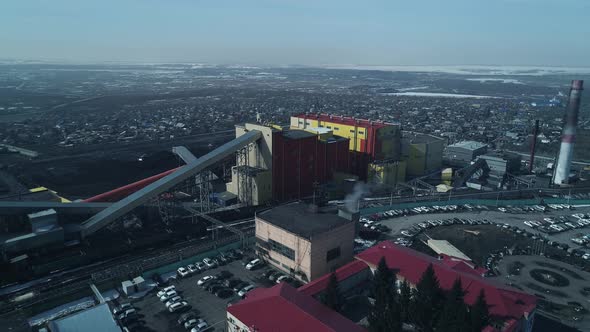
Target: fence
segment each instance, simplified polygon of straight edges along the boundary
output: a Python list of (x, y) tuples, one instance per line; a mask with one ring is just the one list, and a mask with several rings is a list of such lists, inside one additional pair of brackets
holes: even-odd
[(360, 209), (362, 216), (394, 209), (409, 209), (422, 206), (428, 207), (438, 205), (436, 206), (447, 205), (462, 205), (467, 204), (474, 205), (497, 206), (507, 206), (505, 205), (517, 206), (547, 204), (559, 204), (582, 205), (590, 205), (590, 200), (584, 199), (551, 198), (550, 198), (537, 198), (533, 199), (504, 200), (496, 199), (454, 199), (431, 201), (424, 201), (400, 203), (375, 207), (364, 208)]

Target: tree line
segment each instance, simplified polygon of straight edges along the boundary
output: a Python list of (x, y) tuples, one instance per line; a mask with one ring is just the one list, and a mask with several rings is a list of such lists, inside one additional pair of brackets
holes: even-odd
[[(456, 279), (450, 291), (445, 291), (441, 288), (431, 263), (425, 270), (415, 288), (411, 288), (406, 279), (401, 282), (398, 290), (396, 285), (397, 277), (382, 257), (373, 278), (370, 292), (374, 302), (370, 305), (368, 317), (369, 331), (374, 332), (395, 332), (402, 331), (403, 323), (412, 324), (417, 330), (425, 332), (481, 332), (484, 327), (490, 324), (489, 309), (483, 289), (479, 294), (475, 303), (471, 306), (465, 303), (464, 299), (465, 293), (460, 279)], [(325, 292), (321, 299), (324, 304), (336, 311), (341, 312), (344, 301), (339, 289), (338, 281), (336, 275), (332, 273)]]

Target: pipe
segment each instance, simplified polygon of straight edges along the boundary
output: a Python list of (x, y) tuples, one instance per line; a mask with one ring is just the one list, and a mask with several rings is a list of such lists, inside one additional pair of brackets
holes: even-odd
[(578, 121), (578, 116), (580, 105), (581, 95), (583, 88), (583, 80), (573, 80), (570, 91), (569, 99), (565, 116), (565, 121), (562, 136), (560, 149), (553, 183), (557, 185), (567, 185), (569, 182), (569, 176), (570, 172), (576, 133), (576, 129)]
[(539, 128), (539, 120), (536, 120), (535, 123), (532, 140), (530, 157), (529, 166), (529, 173), (532, 173), (534, 162), (536, 146)]

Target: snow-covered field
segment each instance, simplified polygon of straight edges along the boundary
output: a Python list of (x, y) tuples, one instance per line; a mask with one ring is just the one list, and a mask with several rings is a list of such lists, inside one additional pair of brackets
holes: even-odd
[(384, 95), (407, 96), (431, 97), (437, 97), (460, 98), (470, 98), (479, 99), (496, 98), (500, 98), (498, 97), (478, 95), (459, 94), (445, 93), (441, 93), (419, 92), (401, 92), (399, 93), (385, 93)]
[(469, 75), (497, 75), (520, 76), (538, 76), (558, 74), (590, 74), (590, 67), (553, 67), (531, 66), (479, 66), (469, 65), (447, 66), (379, 66), (357, 65), (336, 65), (332, 66), (328, 65), (323, 68), (336, 69), (374, 70), (401, 72), (430, 72), (454, 74)]

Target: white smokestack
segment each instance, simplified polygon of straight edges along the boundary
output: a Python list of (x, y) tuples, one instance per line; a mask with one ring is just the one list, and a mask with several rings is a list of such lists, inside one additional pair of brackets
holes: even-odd
[(578, 121), (578, 116), (580, 105), (581, 94), (583, 89), (583, 80), (573, 80), (571, 86), (569, 99), (566, 111), (565, 120), (562, 136), (560, 149), (554, 176), (553, 183), (557, 185), (569, 184), (569, 176), (570, 172), (576, 133), (576, 129)]

